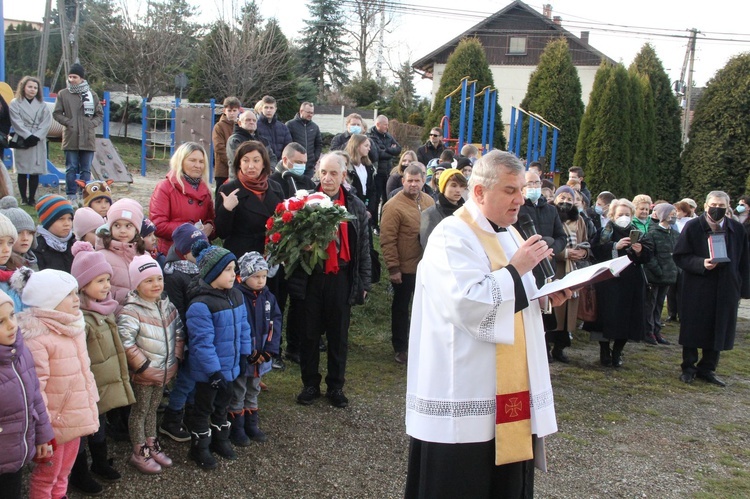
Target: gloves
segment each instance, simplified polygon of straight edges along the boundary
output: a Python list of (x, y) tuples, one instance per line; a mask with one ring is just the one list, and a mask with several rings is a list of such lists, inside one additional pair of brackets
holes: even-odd
[(28, 145), (26, 146), (32, 147), (38, 144), (40, 140), (39, 138), (33, 135), (30, 135), (30, 136), (24, 139), (24, 142)]
[(239, 374), (240, 376), (244, 376), (247, 374), (248, 370), (248, 356), (246, 355), (242, 355), (240, 356), (239, 365), (239, 370), (240, 368)]
[(264, 351), (260, 354), (260, 363), (264, 363), (269, 361), (272, 359), (272, 355), (270, 352)]
[(253, 350), (252, 354), (250, 355), (248, 359), (248, 363), (252, 365), (257, 364), (260, 358), (261, 354), (258, 350)]
[(226, 383), (223, 377), (219, 371), (210, 374), (208, 383), (209, 383), (212, 389), (217, 390), (222, 389), (226, 387)]

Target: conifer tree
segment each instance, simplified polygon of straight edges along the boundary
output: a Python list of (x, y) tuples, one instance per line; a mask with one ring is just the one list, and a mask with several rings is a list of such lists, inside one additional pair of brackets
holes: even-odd
[[(477, 38), (466, 38), (461, 40), (453, 53), (449, 56), (432, 109), (426, 122), (423, 140), (427, 139), (428, 131), (433, 127), (438, 127), (445, 112), (445, 104), (444, 97), (460, 85), (461, 79), (468, 76), (470, 80), (477, 80), (476, 88), (478, 93), (487, 86), (494, 87), (494, 82), (483, 46)], [(502, 117), (502, 112), (500, 104), (496, 102), (495, 113), (494, 148), (506, 149), (506, 142)], [(481, 142), (483, 98), (477, 95), (473, 128), (472, 142)], [(451, 116), (450, 125), (452, 138), (457, 138), (459, 133), (460, 111), (460, 95), (453, 97), (451, 104)]]
[(734, 202), (738, 196), (742, 195), (745, 188), (744, 182), (750, 172), (750, 77), (750, 52), (734, 56), (708, 83), (695, 109), (689, 135), (689, 141), (683, 154), (682, 195), (698, 200), (705, 198), (706, 194), (713, 190), (722, 190), (728, 193)]
[(299, 57), (302, 73), (312, 79), (319, 90), (319, 95), (323, 93), (326, 88), (340, 89), (350, 81), (347, 68), (349, 61), (347, 54), (347, 47), (344, 40), (345, 33), (345, 18), (340, 2), (333, 0), (311, 0), (308, 4), (309, 18), (305, 20), (306, 27), (304, 28)]
[[(556, 158), (556, 169), (564, 173), (572, 165), (584, 108), (580, 79), (572, 60), (566, 38), (559, 38), (548, 43), (535, 70), (530, 77), (526, 95), (521, 104), (521, 108), (539, 115), (551, 123), (560, 128)], [(551, 151), (552, 137), (550, 132), (546, 151)], [(522, 148), (522, 153), (526, 150)]]

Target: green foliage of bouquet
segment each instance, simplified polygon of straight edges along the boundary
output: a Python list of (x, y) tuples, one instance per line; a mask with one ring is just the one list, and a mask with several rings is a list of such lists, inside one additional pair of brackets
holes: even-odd
[(294, 198), (288, 199), (276, 206), (274, 214), (266, 221), (266, 249), (269, 265), (284, 264), (286, 275), (291, 275), (299, 265), (309, 276), (317, 265), (328, 258), (327, 248), (337, 235), (340, 222), (356, 219), (343, 206), (334, 204), (326, 194), (317, 192), (309, 195), (307, 191), (299, 190)]

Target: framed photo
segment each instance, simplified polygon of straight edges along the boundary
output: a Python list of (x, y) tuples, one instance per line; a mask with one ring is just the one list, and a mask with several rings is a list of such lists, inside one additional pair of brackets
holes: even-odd
[(714, 232), (709, 235), (708, 241), (710, 258), (712, 263), (725, 263), (731, 261), (728, 256), (726, 243), (725, 232)]

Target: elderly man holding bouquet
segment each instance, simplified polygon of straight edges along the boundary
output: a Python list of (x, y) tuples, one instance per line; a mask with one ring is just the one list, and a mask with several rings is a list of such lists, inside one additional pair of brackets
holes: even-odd
[[(347, 356), (351, 305), (363, 303), (370, 286), (371, 269), (368, 222), (366, 207), (354, 194), (342, 186), (346, 173), (346, 164), (343, 156), (334, 153), (323, 156), (320, 161), (319, 174), (320, 182), (315, 193), (308, 194), (298, 191), (296, 199), (289, 200), (279, 206), (267, 225), (268, 251), (271, 262), (286, 262), (289, 296), (300, 300), (306, 321), (300, 344), (300, 361), (303, 389), (297, 397), (297, 402), (308, 406), (321, 396), (320, 385), (322, 377), (319, 371), (320, 352), (318, 343), (324, 333), (328, 343), (327, 390), (325, 394), (332, 406), (343, 408), (349, 404), (343, 391)], [(310, 226), (314, 223), (332, 230), (311, 230)]]

